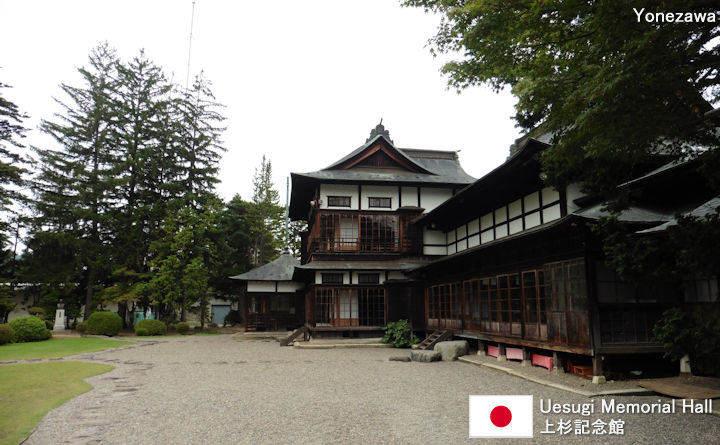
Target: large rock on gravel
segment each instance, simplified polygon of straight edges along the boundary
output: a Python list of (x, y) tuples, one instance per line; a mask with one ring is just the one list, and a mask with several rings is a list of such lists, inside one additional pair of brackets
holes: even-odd
[(412, 350), (410, 354), (411, 361), (426, 362), (439, 361), (441, 358), (441, 354), (436, 351), (428, 350)]
[(441, 354), (443, 361), (452, 361), (457, 360), (458, 357), (468, 354), (469, 348), (468, 342), (464, 340), (458, 341), (446, 341), (437, 343), (434, 348), (435, 351)]

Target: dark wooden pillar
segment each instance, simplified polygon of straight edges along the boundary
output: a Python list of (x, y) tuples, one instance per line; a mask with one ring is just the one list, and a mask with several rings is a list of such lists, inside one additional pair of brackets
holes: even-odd
[(602, 365), (603, 357), (599, 355), (595, 355), (592, 359), (593, 371), (593, 378), (592, 382), (595, 384), (599, 384), (607, 382), (603, 373), (603, 367)]
[(523, 346), (522, 349), (522, 354), (523, 358), (522, 359), (521, 366), (526, 367), (530, 367), (531, 365), (531, 354), (528, 349), (528, 348)]

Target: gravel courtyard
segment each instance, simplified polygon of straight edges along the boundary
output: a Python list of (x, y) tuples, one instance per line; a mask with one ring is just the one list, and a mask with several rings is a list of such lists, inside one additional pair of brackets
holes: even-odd
[[(236, 341), (228, 335), (173, 338), (145, 341), (129, 347), (75, 356), (67, 360), (97, 361), (117, 366), (112, 372), (87, 379), (95, 388), (49, 413), (25, 443), (30, 445), (77, 444), (425, 444), (491, 443), (489, 439), (468, 439), (468, 396), (472, 394), (533, 394), (535, 398), (535, 439), (504, 439), (501, 443), (693, 443), (717, 443), (720, 432), (720, 417), (702, 414), (596, 415), (589, 420), (619, 418), (625, 422), (624, 435), (600, 436), (541, 434), (547, 419), (583, 419), (575, 415), (543, 415), (538, 410), (540, 397), (563, 403), (588, 403), (587, 398), (459, 362), (413, 363), (389, 361), (389, 357), (409, 353), (391, 349), (348, 349), (302, 350), (279, 346), (275, 341)], [(613, 398), (619, 402), (651, 403), (659, 401), (656, 395)]]

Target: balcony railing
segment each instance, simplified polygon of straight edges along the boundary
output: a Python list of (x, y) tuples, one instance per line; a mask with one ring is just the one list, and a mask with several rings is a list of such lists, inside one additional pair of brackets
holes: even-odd
[(410, 224), (411, 218), (418, 215), (405, 213), (386, 213), (345, 212), (319, 211), (315, 218), (308, 239), (308, 248), (310, 252), (354, 252), (383, 253), (390, 252), (413, 253), (422, 249), (420, 231)]

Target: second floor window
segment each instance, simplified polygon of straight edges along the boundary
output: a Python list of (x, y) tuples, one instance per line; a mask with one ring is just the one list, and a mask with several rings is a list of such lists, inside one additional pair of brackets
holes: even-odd
[(343, 274), (341, 273), (322, 273), (322, 284), (343, 284)]
[(391, 198), (379, 197), (369, 197), (369, 202), (368, 204), (369, 208), (391, 208)]
[(358, 276), (358, 284), (379, 284), (379, 274), (377, 273), (359, 273)]
[(328, 207), (347, 207), (347, 208), (351, 207), (351, 196), (328, 196)]

